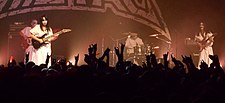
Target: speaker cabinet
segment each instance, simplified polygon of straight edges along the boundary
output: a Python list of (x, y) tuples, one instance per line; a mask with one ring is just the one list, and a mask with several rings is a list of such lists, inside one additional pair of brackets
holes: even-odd
[(20, 33), (10, 33), (9, 31), (8, 38), (8, 59), (10, 56), (14, 56), (12, 57), (18, 62), (16, 63), (21, 62), (25, 61), (24, 60), (25, 55), (25, 51), (26, 47), (25, 48), (26, 43), (25, 45), (26, 42), (23, 37), (18, 34)]

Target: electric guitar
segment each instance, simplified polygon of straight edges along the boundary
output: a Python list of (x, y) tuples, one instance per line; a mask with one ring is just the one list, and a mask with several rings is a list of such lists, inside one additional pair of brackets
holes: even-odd
[(61, 34), (72, 31), (71, 29), (62, 29), (62, 30), (53, 34), (54, 35), (47, 36), (47, 34), (42, 35), (44, 36), (38, 37), (38, 38), (43, 40), (43, 42), (41, 43), (38, 41), (34, 39), (32, 39), (32, 44), (35, 49), (39, 49), (42, 45), (47, 44), (47, 42), (50, 42), (49, 39), (55, 36), (59, 36)]
[(214, 38), (216, 34), (212, 34), (214, 35), (209, 36), (207, 39), (203, 40), (200, 42), (198, 42), (199, 46), (200, 46), (200, 50), (198, 51), (201, 51), (206, 47), (212, 42), (214, 41), (212, 41), (209, 43), (206, 42), (211, 39), (213, 36)]

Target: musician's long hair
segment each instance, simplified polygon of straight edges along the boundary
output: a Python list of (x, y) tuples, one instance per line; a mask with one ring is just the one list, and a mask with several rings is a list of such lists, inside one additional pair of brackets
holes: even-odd
[(44, 17), (46, 21), (47, 19), (47, 23), (46, 28), (49, 33), (50, 30), (48, 18), (44, 15), (40, 18), (39, 23), (40, 21), (40, 27), (42, 31), (44, 31), (42, 27), (43, 26), (44, 26), (42, 22), (43, 20), (44, 22)]

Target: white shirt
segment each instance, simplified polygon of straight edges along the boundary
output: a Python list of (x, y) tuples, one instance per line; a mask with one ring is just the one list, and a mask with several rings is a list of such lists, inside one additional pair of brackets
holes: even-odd
[(142, 40), (142, 38), (141, 40), (138, 36), (136, 39), (131, 39), (133, 38), (128, 37), (126, 41), (125, 46), (127, 49), (127, 53), (134, 53), (134, 47), (139, 46), (143, 46), (144, 44)]
[(30, 39), (28, 39), (30, 36), (30, 30), (33, 28), (29, 27), (26, 27), (20, 31), (24, 34), (23, 35), (24, 39), (28, 41), (27, 42), (30, 46), (31, 44), (31, 43)]

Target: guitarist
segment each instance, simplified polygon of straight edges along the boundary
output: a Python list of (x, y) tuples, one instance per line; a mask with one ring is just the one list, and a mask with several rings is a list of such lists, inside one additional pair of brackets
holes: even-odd
[[(24, 48), (22, 49), (25, 49), (25, 53), (28, 54), (29, 54), (29, 61), (32, 61), (32, 54), (33, 48), (31, 43), (30, 30), (37, 25), (38, 21), (35, 19), (34, 18), (31, 22), (31, 25), (26, 27), (21, 30), (19, 34), (23, 37), (25, 41), (20, 45)], [(24, 60), (24, 64), (26, 62), (25, 58)]]
[[(53, 31), (52, 30), (50, 26), (49, 28), (49, 25), (48, 20), (46, 16), (42, 16), (40, 19), (39, 23), (40, 23), (30, 30), (31, 34), (31, 36), (30, 37), (35, 40), (41, 43), (45, 42), (47, 44), (42, 45), (41, 47), (37, 49), (33, 49), (33, 51), (32, 55), (33, 61), (36, 65), (45, 64), (46, 64), (46, 59), (48, 54), (50, 57), (51, 53), (51, 41), (56, 40), (58, 36), (54, 36), (51, 38), (47, 40), (49, 41), (43, 41), (42, 37), (41, 39), (40, 37), (53, 35)], [(51, 58), (50, 58), (48, 63), (47, 65), (48, 67), (51, 66)]]
[(200, 32), (196, 35), (195, 36), (195, 40), (199, 46), (200, 48), (199, 58), (198, 67), (200, 69), (201, 62), (203, 61), (207, 63), (208, 65), (209, 67), (210, 65), (212, 62), (212, 61), (209, 57), (209, 55), (213, 55), (213, 48), (212, 48), (214, 40), (214, 34), (210, 32), (206, 32), (204, 28), (204, 24), (202, 21), (200, 24)]

